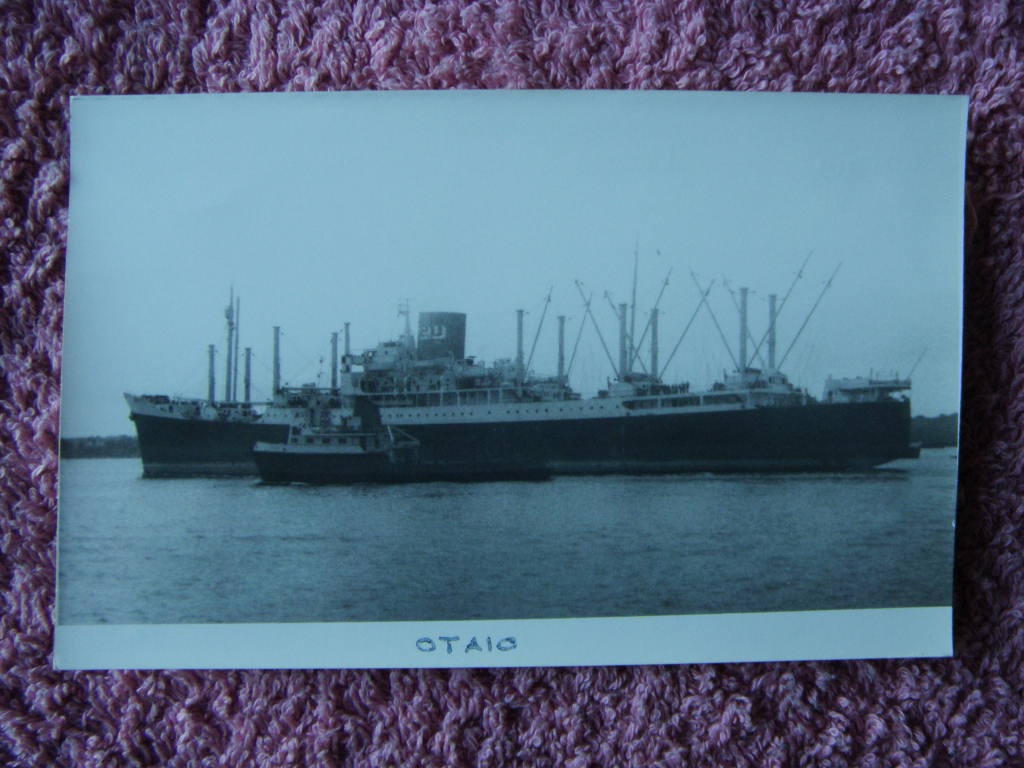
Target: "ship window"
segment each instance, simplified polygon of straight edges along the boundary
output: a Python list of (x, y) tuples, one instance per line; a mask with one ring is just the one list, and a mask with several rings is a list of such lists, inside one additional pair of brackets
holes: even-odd
[(665, 404), (670, 407), (690, 406), (699, 404), (699, 397), (679, 397), (675, 398), (666, 399)]
[(742, 401), (741, 397), (735, 394), (726, 394), (724, 395), (713, 395), (705, 396), (705, 404), (737, 403)]
[(306, 444), (312, 444), (314, 441), (314, 439), (310, 437), (306, 437), (305, 440)]

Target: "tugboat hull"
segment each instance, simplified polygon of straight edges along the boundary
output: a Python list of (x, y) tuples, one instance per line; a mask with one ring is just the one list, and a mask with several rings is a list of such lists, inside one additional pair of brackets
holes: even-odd
[(393, 461), (386, 452), (362, 454), (345, 454), (289, 451), (286, 445), (258, 444), (252, 454), (262, 482), (272, 484), (298, 483), (317, 484), (379, 484), (446, 481), (455, 482), (528, 481), (547, 480), (552, 474), (544, 466), (530, 466), (519, 463), (503, 464), (472, 462), (447, 462), (439, 464), (424, 464), (414, 461)]

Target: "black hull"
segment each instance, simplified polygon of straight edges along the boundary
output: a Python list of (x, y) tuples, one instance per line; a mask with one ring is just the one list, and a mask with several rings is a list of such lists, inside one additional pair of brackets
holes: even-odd
[(546, 465), (556, 474), (640, 474), (694, 472), (786, 472), (855, 470), (874, 467), (897, 459), (915, 457), (918, 453), (910, 444), (910, 405), (902, 400), (867, 403), (822, 404), (697, 413), (684, 413), (593, 419), (475, 424), (403, 425), (403, 429), (421, 442), (420, 456), (423, 461), (499, 460), (503, 456)]
[(545, 467), (473, 462), (428, 465), (407, 463), (401, 464), (391, 463), (385, 453), (362, 456), (256, 451), (254, 458), (262, 482), (270, 484), (298, 483), (317, 484), (384, 484), (446, 481), (453, 482), (534, 481), (550, 479), (551, 473)]
[[(639, 474), (693, 472), (783, 472), (862, 470), (917, 454), (910, 442), (910, 403), (901, 400), (869, 403), (823, 404), (696, 413), (691, 412), (592, 419), (443, 424), (400, 424), (401, 428), (420, 443), (419, 456), (423, 465), (438, 473), (446, 466), (464, 474), (467, 466), (493, 467), (542, 466), (556, 474)], [(212, 474), (257, 474), (251, 450), (256, 442), (285, 442), (289, 428), (282, 425), (248, 424), (135, 416), (146, 477)]]
[(289, 429), (287, 425), (219, 421), (189, 420), (137, 414), (132, 414), (136, 426), (144, 477), (150, 478), (236, 475), (251, 476), (258, 472), (252, 457), (252, 449), (256, 442), (285, 442)]

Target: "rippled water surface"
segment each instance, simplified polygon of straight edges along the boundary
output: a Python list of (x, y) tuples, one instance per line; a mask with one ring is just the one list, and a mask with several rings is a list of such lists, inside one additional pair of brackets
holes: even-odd
[(59, 619), (60, 624), (339, 621), (573, 617), (950, 605), (951, 593), (956, 452), (935, 449), (886, 469), (854, 474), (559, 478), (543, 483), (436, 484), (348, 487), (261, 486), (253, 478), (142, 480), (138, 459), (64, 460), (61, 472)]

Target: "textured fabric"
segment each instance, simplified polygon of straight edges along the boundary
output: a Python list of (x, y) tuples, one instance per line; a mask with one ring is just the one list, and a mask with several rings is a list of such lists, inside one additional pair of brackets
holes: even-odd
[[(492, 765), (971, 765), (1022, 764), (1024, 627), (1022, 522), (1024, 342), (1024, 4), (1011, 0), (825, 1), (693, 2), (384, 2), (137, 2), (58, 3), (0, 3), (0, 279), (3, 285), (0, 558), (0, 762), (7, 765), (218, 765), (469, 764)], [(557, 670), (370, 672), (56, 673), (51, 666), (54, 604), (58, 403), (68, 190), (68, 98), (74, 93), (145, 93), (257, 90), (453, 87), (730, 89), (964, 93), (971, 97), (967, 178), (973, 205), (966, 260), (965, 375), (956, 584), (955, 660), (764, 664)]]

